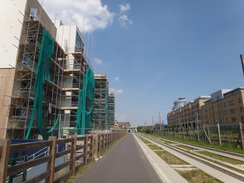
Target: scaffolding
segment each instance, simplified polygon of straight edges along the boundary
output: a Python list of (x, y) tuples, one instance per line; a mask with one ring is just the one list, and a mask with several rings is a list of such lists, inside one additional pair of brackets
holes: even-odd
[[(43, 32), (46, 31), (43, 25), (36, 17), (31, 16), (28, 11), (24, 16), (24, 21), (22, 35), (20, 42), (16, 66), (14, 89), (11, 102), (7, 134), (7, 138), (24, 138), (28, 129), (28, 125), (31, 119), (31, 115), (36, 112), (33, 110), (35, 100), (36, 88), (35, 84), (37, 80), (36, 74), (40, 55), (41, 44), (43, 39)], [(43, 111), (42, 115), (42, 119), (44, 130), (51, 129), (61, 112), (60, 109), (60, 104), (62, 89), (62, 82), (63, 68), (65, 64), (66, 55), (57, 42), (54, 42), (54, 48), (51, 56), (48, 62), (50, 65), (48, 72), (49, 77), (43, 85), (43, 90), (41, 93), (43, 97), (41, 102)], [(37, 122), (37, 115), (34, 115), (33, 124), (31, 131), (30, 138), (37, 138), (38, 131)]]
[[(77, 126), (77, 116), (79, 113), (78, 108), (80, 100), (80, 91), (82, 91), (84, 86), (84, 76), (90, 66), (83, 53), (84, 48), (82, 47), (76, 46), (74, 50), (70, 52), (65, 52), (56, 41), (52, 38), (54, 42), (54, 46), (52, 54), (47, 60), (43, 67), (48, 66), (45, 64), (50, 64), (50, 67), (43, 69), (44, 76), (47, 71), (48, 78), (45, 79), (42, 84), (41, 91), (38, 91), (36, 84), (38, 82), (38, 67), (41, 51), (41, 47), (44, 31), (51, 37), (56, 35), (47, 32), (42, 22), (42, 21), (32, 14), (28, 9), (24, 16), (24, 21), (18, 51), (16, 66), (14, 86), (14, 91), (11, 97), (11, 101), (7, 131), (7, 138), (20, 139), (26, 138), (37, 139), (39, 133), (45, 138), (47, 138), (46, 133), (50, 133), (50, 135), (55, 135), (61, 137), (63, 133), (63, 129), (69, 129)], [(43, 101), (39, 102), (41, 114), (35, 107), (35, 102), (41, 96)], [(37, 97), (37, 91), (39, 92), (39, 96)]]
[(109, 93), (108, 109), (108, 127), (114, 127), (115, 115), (115, 98), (114, 93)]
[(94, 104), (93, 121), (93, 125), (94, 129), (108, 129), (108, 112), (109, 94), (108, 86), (109, 84), (108, 79), (106, 75), (99, 74), (95, 74), (95, 87)]

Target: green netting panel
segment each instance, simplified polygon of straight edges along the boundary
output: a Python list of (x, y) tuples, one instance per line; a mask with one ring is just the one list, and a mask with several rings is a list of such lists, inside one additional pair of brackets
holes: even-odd
[(76, 127), (70, 130), (70, 132), (75, 133), (81, 135), (85, 134), (87, 130), (92, 128), (92, 116), (93, 112), (94, 94), (94, 74), (90, 68), (87, 68), (86, 73), (84, 76), (83, 89), (84, 90), (79, 90), (79, 103), (77, 113), (77, 118), (76, 123), (77, 123)]
[(37, 124), (40, 136), (41, 135), (42, 135), (43, 139), (47, 139), (48, 135), (43, 129), (43, 106), (42, 102), (43, 98), (43, 85), (45, 81), (50, 82), (50, 70), (51, 62), (50, 58), (54, 50), (54, 41), (53, 39), (48, 32), (44, 29), (42, 31), (42, 40), (40, 49), (39, 54), (38, 64), (36, 70), (35, 90), (35, 94), (34, 103), (30, 120), (25, 138), (25, 140), (29, 138), (32, 127), (34, 120), (35, 115), (37, 115)]

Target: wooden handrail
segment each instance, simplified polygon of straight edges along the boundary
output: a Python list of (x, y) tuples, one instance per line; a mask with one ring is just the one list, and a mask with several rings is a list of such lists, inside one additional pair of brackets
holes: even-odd
[[(125, 134), (113, 133), (108, 134), (92, 134), (80, 136), (75, 135), (70, 137), (66, 139), (58, 139), (55, 137), (50, 137), (48, 141), (41, 141), (33, 142), (18, 144), (10, 144), (10, 140), (0, 140), (0, 183), (6, 183), (7, 176), (13, 175), (44, 163), (47, 163), (47, 168), (46, 172), (40, 172), (40, 174), (25, 182), (30, 183), (38, 181), (45, 180), (50, 183), (64, 181), (71, 175), (75, 175), (78, 168), (87, 164), (94, 158), (100, 157), (100, 152), (109, 146), (113, 142)], [(36, 159), (24, 162), (19, 162), (19, 163), (8, 168), (8, 160), (11, 154), (23, 152), (33, 150), (41, 149), (46, 147), (48, 150), (46, 154)], [(66, 173), (62, 176), (54, 180), (54, 174), (62, 169), (69, 167)], [(56, 152), (56, 146), (61, 144), (65, 144), (66, 148), (60, 152)], [(55, 160), (61, 157), (65, 157), (65, 162), (55, 166)], [(76, 162), (79, 161), (79, 163)]]

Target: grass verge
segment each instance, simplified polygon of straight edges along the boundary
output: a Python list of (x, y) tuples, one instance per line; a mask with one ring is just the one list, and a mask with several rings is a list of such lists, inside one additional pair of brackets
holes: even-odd
[(173, 165), (184, 165), (188, 164), (188, 163), (181, 159), (168, 152), (164, 150), (160, 147), (143, 138), (144, 137), (136, 136), (139, 138), (150, 148), (162, 159), (168, 164)]
[(221, 183), (223, 182), (219, 180), (206, 173), (201, 170), (197, 169), (199, 170), (183, 171), (181, 171), (177, 170), (178, 173), (183, 177), (190, 183)]
[(235, 165), (237, 165), (244, 164), (244, 161), (238, 160), (231, 158), (227, 157), (212, 153), (213, 152), (203, 151), (198, 151), (199, 154), (202, 154), (212, 158), (227, 162), (228, 163)]
[(209, 147), (221, 150), (226, 151), (242, 154), (244, 154), (244, 150), (237, 148), (231, 148), (225, 145), (220, 146), (215, 144), (213, 144), (211, 145), (205, 142), (190, 141), (190, 140), (175, 138), (176, 137), (171, 137), (155, 134), (149, 134), (151, 135), (165, 139), (166, 139), (182, 142), (195, 145), (199, 145), (205, 147)]

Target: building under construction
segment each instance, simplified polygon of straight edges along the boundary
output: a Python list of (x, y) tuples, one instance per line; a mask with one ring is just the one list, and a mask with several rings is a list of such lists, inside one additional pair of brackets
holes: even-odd
[[(1, 21), (0, 52), (1, 57), (0, 66), (0, 108), (1, 112), (0, 119), (0, 138), (29, 139), (36, 139), (40, 135), (45, 139), (51, 135), (61, 136), (65, 133), (70, 132), (79, 134), (83, 134), (95, 127), (100, 126), (106, 126), (111, 123), (112, 117), (108, 117), (108, 107), (109, 103), (108, 86), (108, 82), (107, 78), (103, 80), (103, 75), (100, 80), (95, 76), (96, 82), (95, 84), (93, 70), (84, 53), (85, 48), (85, 44), (80, 32), (76, 26), (68, 26), (64, 25), (58, 20), (52, 21), (37, 0), (2, 0), (0, 10)], [(95, 86), (95, 105), (93, 108), (94, 98), (94, 85)], [(110, 111), (110, 116), (115, 113)], [(98, 94), (101, 98), (97, 99)]]
[(110, 128), (114, 127), (115, 119), (115, 112), (114, 114), (115, 110), (115, 97), (113, 93), (111, 93), (109, 94), (108, 109), (108, 124), (109, 128)]
[(95, 85), (94, 106), (93, 121), (94, 129), (98, 129), (99, 130), (104, 129), (108, 129), (108, 111), (109, 93), (109, 85), (108, 78), (106, 75), (100, 74), (95, 74), (94, 78), (95, 80)]

